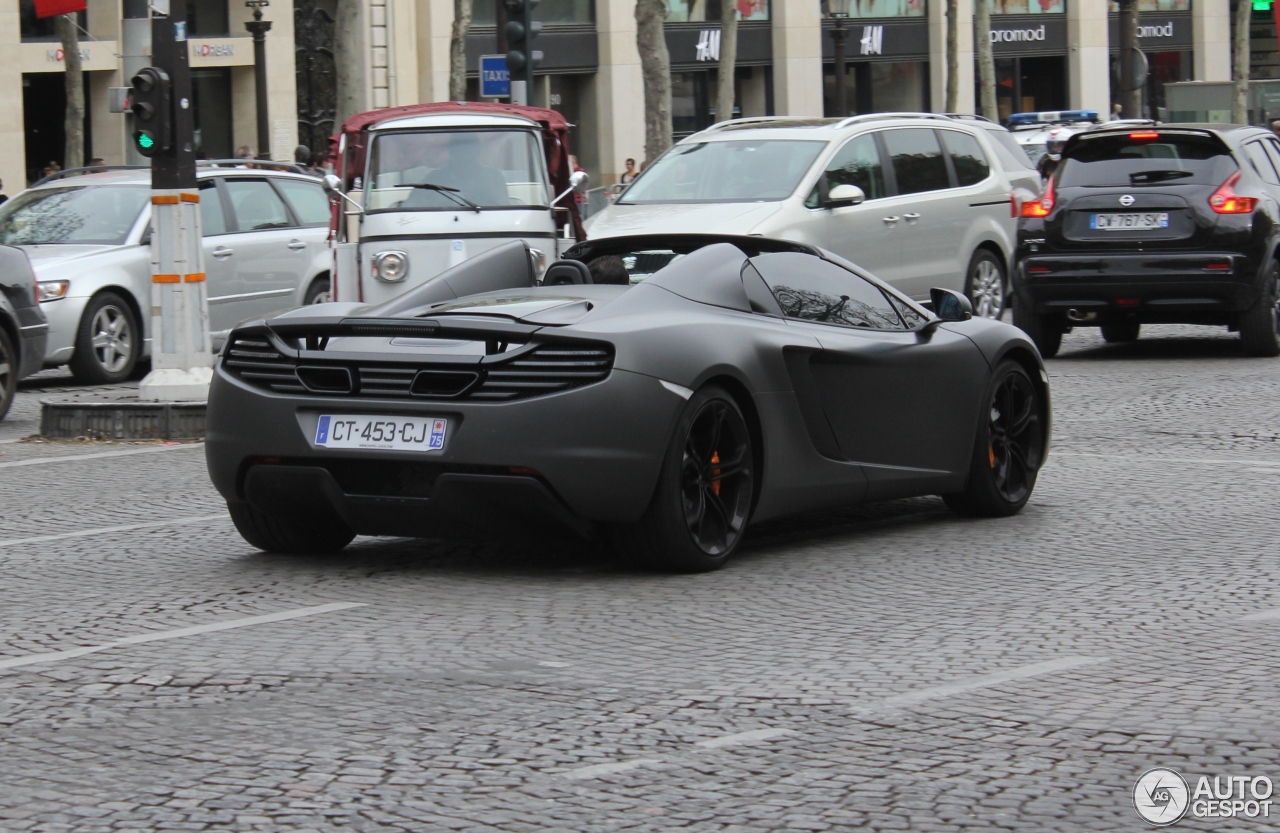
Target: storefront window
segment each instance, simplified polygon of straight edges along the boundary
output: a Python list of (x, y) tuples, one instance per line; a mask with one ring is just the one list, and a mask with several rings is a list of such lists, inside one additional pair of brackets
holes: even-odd
[(228, 36), (229, 30), (228, 3), (224, 0), (186, 0), (186, 7), (188, 35), (205, 37)]
[[(533, 19), (547, 25), (563, 25), (590, 24), (594, 22), (594, 0), (542, 0), (534, 8)], [(494, 0), (479, 0), (473, 3), (472, 26), (494, 26), (496, 6)]]
[[(668, 15), (667, 22), (718, 22), (721, 18), (721, 0), (667, 0)], [(756, 21), (769, 20), (769, 0), (735, 0), (741, 20)]]
[[(1191, 7), (1191, 0), (1139, 0), (1138, 7), (1141, 13), (1152, 12), (1189, 11)], [(1110, 13), (1117, 15), (1120, 11), (1118, 0), (1110, 0)]]
[[(922, 17), (926, 14), (926, 0), (853, 0), (849, 5), (849, 19), (877, 18)], [(829, 14), (828, 2), (821, 0), (821, 10), (824, 17)]]
[(1019, 15), (1034, 14), (1065, 14), (1065, 0), (989, 0), (992, 14), (1015, 14)]
[[(55, 25), (56, 17), (37, 18), (34, 0), (20, 0), (19, 4), (20, 22), (20, 36), (23, 41), (54, 41), (59, 40)], [(77, 17), (79, 25), (83, 31), (87, 24), (86, 12), (78, 12)]]

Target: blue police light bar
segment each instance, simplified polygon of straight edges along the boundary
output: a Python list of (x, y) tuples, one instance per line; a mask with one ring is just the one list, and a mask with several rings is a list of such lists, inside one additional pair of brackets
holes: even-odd
[(1012, 114), (1007, 121), (1010, 126), (1079, 122), (1083, 121), (1098, 122), (1098, 112), (1091, 110), (1068, 110), (1064, 111), (1047, 111)]

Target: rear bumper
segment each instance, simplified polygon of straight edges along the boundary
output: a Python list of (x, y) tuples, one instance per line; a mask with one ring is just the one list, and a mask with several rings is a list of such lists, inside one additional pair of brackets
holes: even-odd
[[(1255, 259), (1232, 253), (1154, 254), (1097, 255), (1085, 254), (1027, 256), (1020, 260), (1016, 274), (1015, 293), (1018, 303), (1038, 314), (1066, 313), (1070, 309), (1101, 314), (1122, 314), (1146, 320), (1177, 320), (1198, 313), (1221, 314), (1237, 313), (1249, 307), (1259, 294)], [(1210, 263), (1229, 263), (1229, 269), (1208, 269)]]
[[(211, 482), (228, 502), (246, 502), (266, 512), (334, 513), (360, 534), (435, 537), (441, 534), (511, 532), (546, 523), (583, 531), (594, 522), (621, 523), (638, 521), (649, 504), (673, 425), (685, 401), (653, 378), (616, 369), (602, 382), (562, 393), (506, 403), (351, 399), (346, 397), (287, 396), (263, 392), (227, 375), (218, 365), (209, 395), (206, 454)], [(370, 450), (330, 450), (314, 445), (315, 427), (320, 413), (439, 416), (450, 420), (444, 451), (431, 453)]]

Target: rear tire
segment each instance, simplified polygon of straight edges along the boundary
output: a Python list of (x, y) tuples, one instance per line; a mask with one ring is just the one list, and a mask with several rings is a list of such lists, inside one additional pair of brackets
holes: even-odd
[(1239, 330), (1245, 354), (1254, 357), (1274, 357), (1280, 355), (1280, 311), (1276, 308), (1280, 300), (1280, 268), (1274, 260), (1268, 262), (1263, 278), (1263, 290), (1253, 305), (1239, 316)]
[(356, 535), (342, 522), (319, 513), (309, 518), (273, 516), (262, 512), (247, 504), (239, 503), (228, 503), (228, 510), (235, 526), (246, 542), (259, 549), (269, 552), (289, 554), (313, 554), (337, 552), (347, 546)]
[(311, 305), (332, 302), (331, 282), (329, 277), (325, 276), (320, 276), (315, 279), (309, 287), (304, 297), (304, 305)]
[(1130, 343), (1139, 339), (1141, 326), (1139, 322), (1129, 321), (1121, 321), (1101, 325), (1100, 330), (1104, 341), (1111, 343)]
[(975, 316), (996, 320), (1000, 319), (1006, 305), (1007, 285), (1004, 267), (999, 258), (987, 249), (978, 249), (972, 257), (968, 269), (965, 287), (965, 294), (970, 300), (973, 306)]
[(653, 498), (642, 519), (635, 524), (616, 527), (610, 531), (615, 548), (631, 560), (660, 569), (687, 574), (720, 569), (739, 546), (749, 520), (755, 489), (753, 449), (750, 430), (735, 400), (724, 389), (710, 385), (696, 392), (688, 401), (669, 442)]
[(0, 327), (0, 421), (4, 418), (11, 406), (15, 396), (17, 387), (20, 359), (7, 333)]
[(1045, 441), (1045, 425), (1042, 402), (1028, 374), (1017, 362), (1007, 360), (999, 364), (990, 378), (983, 400), (967, 484), (964, 491), (941, 496), (949, 507), (958, 514), (969, 516), (1001, 517), (1017, 514), (1031, 496), (1044, 457)]
[(1044, 359), (1052, 358), (1058, 353), (1065, 328), (1057, 317), (1040, 315), (1029, 312), (1023, 312), (1021, 303), (1014, 307), (1013, 324), (1023, 331), (1033, 342)]

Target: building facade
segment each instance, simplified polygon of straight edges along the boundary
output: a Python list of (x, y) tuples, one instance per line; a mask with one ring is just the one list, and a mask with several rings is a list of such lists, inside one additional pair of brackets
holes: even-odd
[[(558, 109), (577, 127), (572, 142), (577, 157), (598, 185), (618, 181), (626, 158), (643, 159), (643, 86), (637, 49), (634, 0), (542, 0), (534, 12), (545, 28), (535, 45), (547, 55), (534, 82), (533, 103)], [(987, 0), (992, 3), (992, 36), (1000, 116), (1020, 111), (1083, 108), (1109, 113), (1117, 58), (1117, 14), (1111, 0)], [(823, 0), (734, 0), (740, 12), (734, 116), (836, 116), (832, 21)], [(853, 0), (845, 27), (847, 104), (849, 113), (945, 109), (945, 0)], [(32, 0), (0, 0), (0, 176), (10, 194), (38, 176), (48, 163), (75, 164), (62, 158), (63, 60), (51, 22), (35, 19)], [(264, 11), (273, 24), (267, 39), (270, 157), (288, 161), (299, 141), (318, 152), (334, 129), (336, 90), (333, 52), (338, 0), (278, 0)], [(364, 59), (362, 98), (367, 109), (447, 99), (453, 0), (361, 0), (352, 45)], [(258, 153), (252, 41), (243, 26), (252, 17), (242, 0), (186, 0), (198, 144), (204, 157), (228, 157), (245, 144)], [(80, 48), (86, 76), (86, 154), (114, 164), (130, 161), (125, 115), (110, 111), (111, 88), (125, 86), (133, 72), (148, 63), (147, 0), (88, 0)], [(1153, 115), (1162, 104), (1162, 85), (1168, 81), (1230, 79), (1229, 0), (1141, 0), (1140, 42), (1152, 69), (1144, 97)], [(668, 0), (666, 38), (672, 66), (674, 128), (679, 137), (713, 123), (720, 42), (720, 0)], [(496, 19), (500, 0), (476, 0), (466, 48), (471, 97), (478, 97), (478, 58), (498, 52)], [(960, 112), (974, 112), (973, 0), (958, 0)]]

